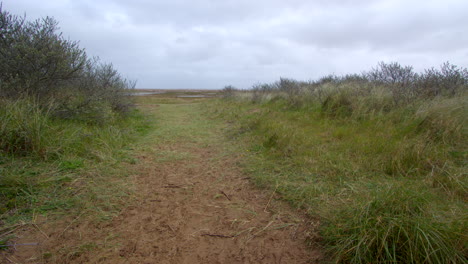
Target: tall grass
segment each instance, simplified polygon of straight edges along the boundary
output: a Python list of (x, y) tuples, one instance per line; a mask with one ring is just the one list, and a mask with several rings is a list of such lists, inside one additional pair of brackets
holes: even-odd
[(333, 220), (327, 221), (322, 229), (323, 236), (331, 246), (329, 250), (334, 256), (335, 262), (340, 263), (462, 263), (466, 260), (462, 252), (457, 250), (461, 232), (465, 231), (456, 225), (459, 223), (447, 223), (436, 218), (440, 216), (438, 210), (430, 207), (438, 207), (437, 197), (433, 197), (425, 190), (421, 191), (413, 187), (400, 184), (396, 186), (389, 185), (373, 191), (370, 195), (365, 195), (356, 201), (351, 206), (341, 207), (330, 216)]
[(259, 85), (244, 91), (228, 89), (229, 96), (216, 107), (218, 116), (229, 120), (232, 126), (228, 134), (232, 137), (248, 142), (246, 155), (250, 160), (245, 164), (257, 184), (274, 189), (285, 199), (308, 210), (310, 214), (321, 219), (321, 231), (323, 242), (335, 263), (466, 263), (467, 252), (468, 208), (466, 204), (468, 180), (466, 163), (467, 157), (468, 76), (465, 69), (444, 64), (439, 71), (432, 69), (421, 74), (412, 73), (411, 67), (401, 67), (397, 64), (382, 64), (369, 73), (341, 77), (327, 76), (316, 81), (305, 82), (283, 79), (276, 83)]
[[(135, 110), (124, 117), (116, 117), (100, 124), (84, 122), (77, 120), (65, 120), (52, 116), (49, 108), (45, 109), (31, 99), (23, 99), (15, 101), (3, 100), (0, 107), (0, 220), (13, 223), (18, 217), (28, 219), (33, 212), (40, 213), (50, 211), (76, 208), (80, 209), (79, 204), (89, 202), (87, 199), (77, 200), (75, 196), (77, 190), (72, 186), (77, 185), (81, 188), (91, 188), (95, 183), (100, 182), (102, 186), (119, 179), (118, 175), (123, 173), (124, 169), (114, 174), (115, 179), (110, 178), (103, 181), (99, 180), (106, 172), (96, 172), (92, 175), (82, 177), (96, 168), (110, 166), (118, 168), (117, 162), (127, 159), (124, 151), (129, 144), (135, 140), (136, 136), (147, 130), (145, 118)], [(108, 191), (120, 187), (116, 183), (114, 187), (108, 185)], [(93, 192), (89, 189), (85, 192), (90, 194)], [(113, 199), (109, 194), (108, 202)], [(99, 189), (104, 194), (107, 190)], [(112, 167), (106, 170), (113, 171)]]
[(11, 154), (27, 155), (33, 153), (36, 155), (41, 155), (45, 154), (46, 136), (50, 132), (49, 121), (49, 113), (47, 109), (44, 111), (38, 107), (36, 103), (32, 100), (23, 99), (18, 101), (0, 100), (0, 148), (4, 153)]

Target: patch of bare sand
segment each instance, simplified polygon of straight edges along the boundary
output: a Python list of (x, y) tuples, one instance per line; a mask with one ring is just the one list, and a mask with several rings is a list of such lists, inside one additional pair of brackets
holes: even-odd
[(4, 263), (318, 263), (322, 256), (319, 250), (306, 247), (306, 240), (316, 235), (310, 233), (316, 223), (309, 221), (305, 215), (276, 200), (272, 191), (262, 191), (254, 188), (237, 164), (237, 158), (228, 156), (220, 156), (220, 150), (212, 147), (201, 147), (193, 144), (159, 147), (159, 151), (181, 152), (190, 154), (184, 160), (177, 159), (161, 162), (150, 156), (144, 155), (139, 158), (141, 162), (133, 166), (137, 195), (135, 201), (110, 222), (92, 222), (76, 219), (50, 223), (46, 221), (35, 226), (30, 226), (19, 233), (18, 244), (41, 241), (38, 246), (19, 246), (9, 254), (5, 254), (3, 258)]

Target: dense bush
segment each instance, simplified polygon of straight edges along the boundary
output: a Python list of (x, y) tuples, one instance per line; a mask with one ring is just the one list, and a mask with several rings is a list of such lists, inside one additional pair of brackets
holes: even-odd
[(85, 51), (78, 46), (78, 42), (68, 40), (59, 32), (58, 23), (52, 18), (48, 17), (30, 22), (23, 17), (14, 16), (0, 7), (0, 98), (8, 100), (17, 100), (23, 98), (31, 98), (42, 107), (46, 107), (53, 103), (54, 107), (51, 115), (60, 118), (84, 120), (93, 123), (103, 123), (109, 115), (125, 113), (130, 105), (125, 92), (126, 89), (133, 88), (135, 84), (121, 77), (111, 64), (102, 64), (95, 58), (88, 58)]
[(79, 78), (87, 59), (84, 50), (79, 48), (77, 42), (72, 42), (65, 39), (59, 34), (55, 33), (58, 29), (56, 21), (52, 18), (47, 18), (31, 22), (27, 22), (23, 19), (13, 16), (2, 10), (0, 13), (1, 32), (0, 53), (1, 58), (0, 62), (1, 94), (4, 97), (16, 98), (21, 96), (30, 95), (41, 99), (53, 96), (59, 93), (64, 84), (72, 80)]
[(110, 124), (127, 112), (131, 106), (126, 90), (134, 87), (135, 83), (124, 79), (111, 64), (102, 63), (96, 58), (89, 58), (84, 49), (80, 48), (77, 42), (66, 39), (59, 31), (58, 22), (49, 17), (29, 22), (24, 17), (14, 16), (0, 7), (0, 99), (2, 103), (0, 110), (0, 118), (2, 122), (0, 126), (0, 152), (18, 155), (37, 154), (43, 157), (46, 150), (44, 141), (49, 133), (47, 124), (53, 119), (74, 121), (96, 125)]

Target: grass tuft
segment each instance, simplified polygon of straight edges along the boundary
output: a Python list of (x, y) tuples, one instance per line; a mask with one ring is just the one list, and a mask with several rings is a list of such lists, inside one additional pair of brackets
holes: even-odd
[(41, 110), (33, 100), (23, 99), (18, 101), (0, 100), (0, 151), (9, 154), (15, 154), (23, 156), (32, 153), (36, 155), (45, 155), (45, 146), (47, 143), (46, 135), (50, 132), (49, 121), (50, 118), (48, 110)]
[(462, 253), (457, 250), (458, 246), (456, 242), (461, 239), (461, 234), (448, 223), (435, 221), (432, 215), (431, 203), (427, 193), (422, 193), (414, 188), (410, 188), (403, 186), (389, 186), (379, 192), (375, 192), (354, 204), (334, 212), (333, 219), (327, 221), (322, 228), (322, 232), (336, 263), (463, 263), (464, 257)]

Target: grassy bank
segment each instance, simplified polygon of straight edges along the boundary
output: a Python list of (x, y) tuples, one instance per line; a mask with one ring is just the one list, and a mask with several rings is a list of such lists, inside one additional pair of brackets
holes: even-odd
[[(12, 101), (4, 100), (0, 106), (0, 174), (0, 220), (2, 224), (2, 231), (7, 231), (16, 225), (30, 223), (39, 215), (52, 215), (69, 217), (90, 212), (99, 218), (108, 218), (117, 207), (121, 198), (127, 195), (130, 190), (126, 182), (125, 162), (134, 162), (129, 154), (132, 143), (148, 129), (148, 123), (143, 115), (135, 110), (125, 116), (116, 116), (101, 124), (88, 123), (75, 120), (65, 120), (52, 116), (50, 111), (45, 110), (31, 100), (20, 100)], [(9, 236), (3, 236), (0, 240), (7, 240)]]
[(57, 21), (49, 17), (28, 22), (25, 17), (12, 14), (0, 7), (0, 20), (2, 24), (2, 41), (0, 45), (0, 243), (6, 243), (15, 229), (25, 224), (34, 223), (40, 215), (71, 217), (92, 211), (101, 217), (109, 217), (116, 207), (120, 198), (130, 191), (125, 185), (125, 171), (121, 162), (132, 162), (126, 150), (134, 139), (146, 130), (147, 125), (143, 116), (134, 109), (127, 92), (136, 84), (122, 77), (112, 65), (103, 63), (97, 59), (88, 57), (84, 49), (80, 48), (77, 42), (64, 38), (59, 29)]
[(230, 122), (232, 126), (227, 133), (233, 140), (245, 142), (246, 168), (253, 176), (258, 185), (272, 189), (294, 205), (304, 208), (313, 216), (321, 219), (322, 243), (327, 249), (335, 263), (466, 263), (467, 249), (467, 166), (467, 101), (466, 87), (451, 95), (427, 96), (417, 95), (404, 95), (392, 93), (391, 87), (373, 82), (356, 83), (348, 80), (341, 82), (312, 83), (313, 89), (301, 87), (299, 82), (289, 82), (299, 88), (277, 89), (278, 85), (258, 86), (249, 91), (225, 90), (225, 98), (214, 106), (216, 115)]

